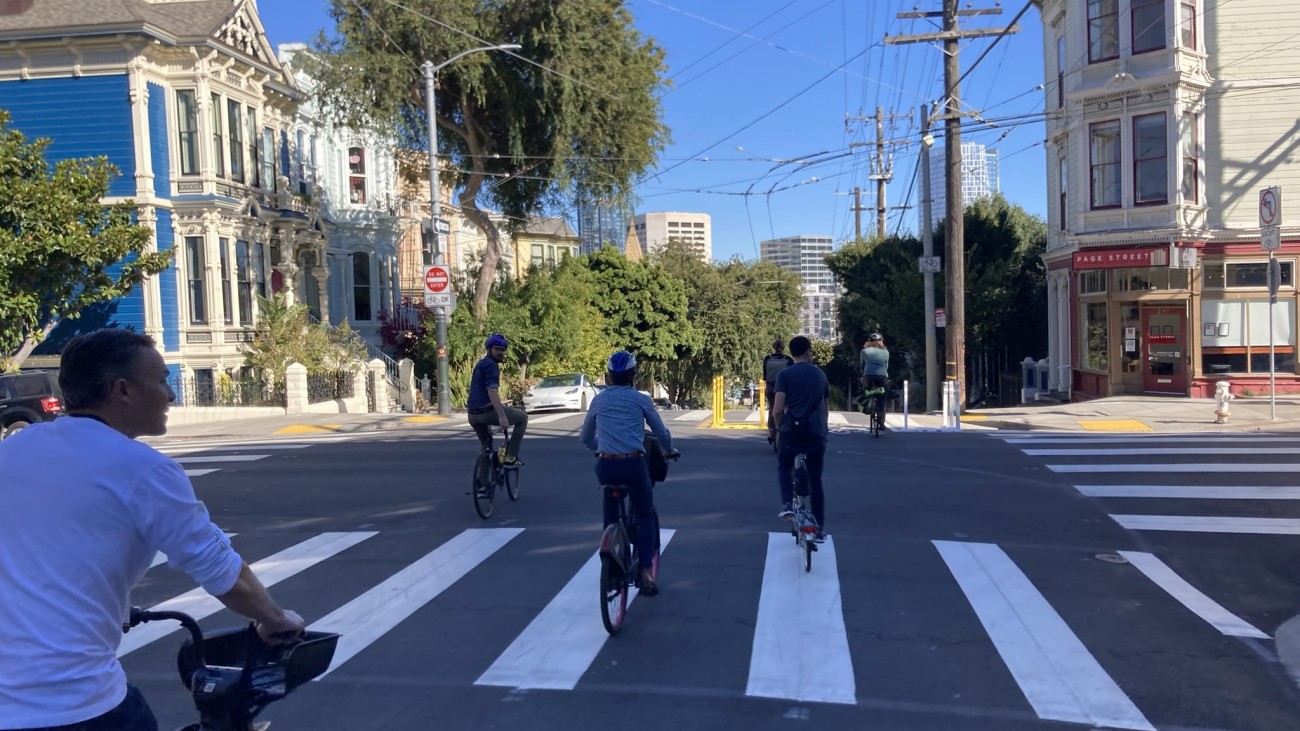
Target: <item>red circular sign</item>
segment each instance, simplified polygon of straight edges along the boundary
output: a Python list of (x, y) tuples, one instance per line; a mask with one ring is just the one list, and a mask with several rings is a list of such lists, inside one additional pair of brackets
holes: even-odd
[(427, 269), (425, 277), (425, 286), (428, 291), (435, 293), (442, 293), (448, 290), (450, 281), (448, 272), (446, 268), (434, 266)]

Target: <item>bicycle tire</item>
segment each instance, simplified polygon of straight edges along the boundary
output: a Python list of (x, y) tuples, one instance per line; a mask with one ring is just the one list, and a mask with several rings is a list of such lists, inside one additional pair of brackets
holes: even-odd
[(505, 469), (504, 480), (508, 497), (512, 501), (517, 501), (519, 497), (519, 469), (515, 467)]
[(812, 565), (812, 556), (814, 549), (814, 545), (812, 541), (807, 538), (803, 538), (803, 546), (805, 554), (805, 571), (810, 573)]
[(874, 436), (879, 437), (883, 430), (884, 422), (884, 403), (883, 396), (877, 396), (876, 399), (874, 418)]
[(474, 474), (474, 484), (471, 492), (477, 514), (483, 519), (489, 518), (493, 512), (494, 504), (495, 485), (491, 477), (485, 483), (481, 476), (485, 474), (493, 475), (495, 471), (495, 462), (488, 454), (480, 453), (476, 460)]
[(600, 598), (602, 622), (608, 634), (615, 635), (620, 629), (626, 614), (628, 594), (628, 583), (623, 573), (611, 558), (601, 555)]

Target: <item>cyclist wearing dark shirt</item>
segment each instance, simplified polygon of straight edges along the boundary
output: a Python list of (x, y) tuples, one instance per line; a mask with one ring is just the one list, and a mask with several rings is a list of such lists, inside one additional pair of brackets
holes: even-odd
[(792, 519), (793, 467), (797, 454), (804, 453), (813, 515), (818, 524), (817, 540), (824, 540), (825, 519), (822, 475), (828, 432), (828, 412), (829, 384), (822, 370), (812, 363), (811, 341), (802, 335), (790, 340), (790, 352), (796, 363), (781, 371), (777, 378), (772, 414), (778, 429), (778, 476), (782, 505), (778, 517)]
[(776, 432), (772, 415), (777, 377), (781, 371), (794, 363), (793, 359), (784, 353), (784, 344), (782, 340), (778, 339), (773, 342), (773, 352), (765, 357), (762, 364), (762, 369), (764, 381), (764, 395), (768, 410), (768, 417), (767, 422), (769, 443), (774, 443), (776, 436)]
[(485, 356), (476, 365), (473, 371), (467, 399), (468, 420), (483, 441), (486, 429), (498, 426), (502, 428), (513, 425), (503, 462), (507, 466), (519, 466), (523, 464), (518, 458), (519, 449), (527, 426), (528, 416), (523, 410), (505, 406), (499, 396), (500, 364), (504, 359), (508, 343), (502, 334), (492, 334), (485, 342)]

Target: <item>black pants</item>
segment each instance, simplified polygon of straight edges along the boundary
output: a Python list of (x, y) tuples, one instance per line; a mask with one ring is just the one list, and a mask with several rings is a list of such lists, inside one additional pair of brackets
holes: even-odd
[(155, 716), (141, 693), (136, 687), (128, 685), (126, 697), (118, 706), (104, 714), (88, 720), (72, 724), (55, 727), (47, 727), (40, 729), (31, 729), (26, 731), (158, 731), (158, 725)]
[(778, 481), (783, 504), (791, 502), (794, 493), (793, 478), (793, 468), (796, 457), (801, 452), (805, 454), (805, 464), (812, 512), (820, 528), (825, 529), (825, 511), (822, 475), (826, 448), (824, 440), (801, 444), (789, 443), (783, 435), (778, 443)]

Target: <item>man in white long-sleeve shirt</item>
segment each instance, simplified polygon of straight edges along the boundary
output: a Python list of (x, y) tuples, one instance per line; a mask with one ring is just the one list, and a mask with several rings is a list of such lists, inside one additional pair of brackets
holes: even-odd
[(191, 483), (179, 464), (135, 438), (166, 433), (166, 413), (174, 395), (168, 384), (169, 371), (152, 338), (128, 330), (106, 329), (74, 338), (63, 351), (59, 382), (68, 416), (29, 427), (0, 444), (0, 588), (0, 730), (74, 727), (80, 731), (156, 731), (155, 716), (137, 689), (130, 687), (116, 655), (132, 587), (142, 578), (158, 551), (232, 610), (255, 621), (260, 635), (268, 641), (303, 631), (303, 618), (277, 606), (196, 497)]

